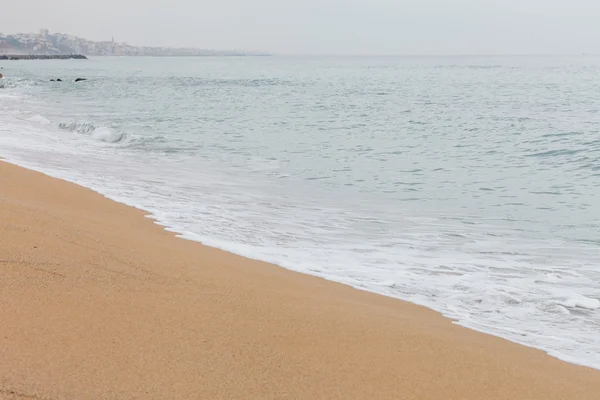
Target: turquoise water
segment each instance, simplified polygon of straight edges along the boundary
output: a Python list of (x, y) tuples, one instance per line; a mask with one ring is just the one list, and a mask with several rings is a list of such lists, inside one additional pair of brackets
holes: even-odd
[[(86, 61), (4, 62), (5, 87), (0, 94), (0, 157), (85, 185), (111, 198), (150, 211), (157, 222), (193, 240), (300, 271), (431, 307), (456, 320), (460, 324), (541, 349), (565, 360), (600, 369), (600, 84), (600, 59), (586, 57), (558, 58), (546, 57), (268, 58), (97, 58)], [(74, 83), (75, 77), (86, 77), (89, 81)]]

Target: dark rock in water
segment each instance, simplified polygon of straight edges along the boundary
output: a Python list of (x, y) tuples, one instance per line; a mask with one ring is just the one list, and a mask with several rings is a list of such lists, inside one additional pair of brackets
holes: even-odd
[(52, 82), (57, 81), (54, 79), (49, 80)]
[(62, 82), (62, 79), (59, 78), (55, 80), (58, 82)]
[(85, 78), (79, 78), (75, 79), (75, 82), (78, 82), (88, 80)]

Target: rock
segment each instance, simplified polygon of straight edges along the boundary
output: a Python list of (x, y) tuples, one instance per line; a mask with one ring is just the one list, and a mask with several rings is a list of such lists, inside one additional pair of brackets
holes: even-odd
[(0, 54), (0, 60), (48, 60), (59, 59), (63, 60), (70, 59), (87, 59), (87, 57), (83, 55), (77, 54), (72, 54), (50, 55), (20, 55)]
[(78, 82), (88, 80), (85, 78), (79, 78), (75, 79), (75, 82)]
[(59, 78), (55, 80), (58, 82), (62, 82), (62, 79)]

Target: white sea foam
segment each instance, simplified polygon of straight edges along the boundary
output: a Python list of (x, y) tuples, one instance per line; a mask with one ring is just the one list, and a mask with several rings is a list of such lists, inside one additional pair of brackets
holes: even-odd
[(122, 141), (126, 135), (123, 133), (116, 132), (106, 127), (101, 127), (94, 130), (91, 136), (95, 139), (100, 141), (112, 143), (116, 143)]
[(591, 298), (581, 295), (577, 295), (572, 297), (567, 298), (561, 301), (557, 301), (557, 304), (561, 305), (565, 307), (574, 308), (581, 308), (591, 310), (600, 309), (600, 300), (595, 298)]
[(27, 119), (27, 120), (33, 122), (45, 125), (50, 125), (51, 123), (52, 122), (48, 119), (40, 115), (34, 115), (28, 118)]

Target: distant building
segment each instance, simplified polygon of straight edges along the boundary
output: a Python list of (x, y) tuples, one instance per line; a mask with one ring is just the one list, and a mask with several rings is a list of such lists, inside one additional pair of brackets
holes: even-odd
[(47, 38), (49, 34), (49, 30), (47, 29), (40, 29), (40, 36), (45, 39)]

